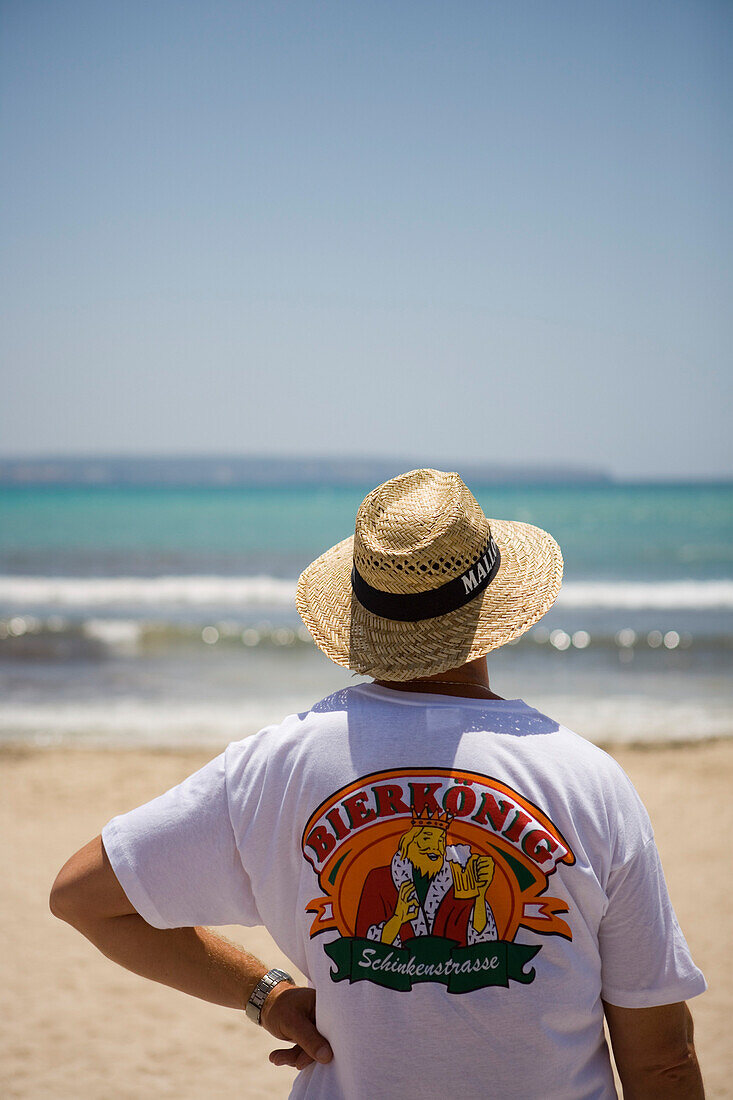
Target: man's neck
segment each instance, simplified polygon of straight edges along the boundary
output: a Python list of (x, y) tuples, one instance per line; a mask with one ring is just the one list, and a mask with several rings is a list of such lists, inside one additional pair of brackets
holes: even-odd
[(490, 687), (486, 657), (481, 657), (458, 667), (435, 675), (407, 680), (395, 681), (383, 679), (373, 681), (378, 685), (397, 690), (450, 695), (475, 698), (501, 700), (501, 697), (492, 692)]

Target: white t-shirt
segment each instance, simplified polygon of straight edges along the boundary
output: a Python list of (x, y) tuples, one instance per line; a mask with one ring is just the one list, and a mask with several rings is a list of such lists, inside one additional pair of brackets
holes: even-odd
[(311, 1066), (297, 1076), (291, 1097), (334, 1100), (397, 1096), (404, 1100), (441, 1096), (582, 1100), (616, 1096), (604, 1037), (602, 1000), (634, 1009), (685, 1000), (706, 990), (671, 907), (647, 812), (624, 772), (607, 754), (519, 700), (493, 701), (398, 691), (369, 684), (349, 688), (236, 744), (167, 794), (107, 824), (103, 842), (119, 881), (136, 910), (155, 927), (262, 923), (317, 991), (317, 1025), (335, 1050), (332, 1064)]

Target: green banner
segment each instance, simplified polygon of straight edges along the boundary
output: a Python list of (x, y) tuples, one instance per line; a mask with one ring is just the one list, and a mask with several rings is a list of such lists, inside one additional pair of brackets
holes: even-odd
[(540, 951), (540, 946), (529, 946), (506, 941), (495, 941), (464, 947), (456, 946), (454, 941), (440, 937), (425, 936), (413, 938), (406, 947), (397, 947), (361, 938), (342, 937), (323, 946), (336, 967), (331, 973), (333, 981), (368, 981), (398, 991), (409, 991), (415, 983), (437, 982), (446, 986), (448, 992), (458, 994), (489, 986), (508, 986), (510, 981), (527, 984), (533, 981), (536, 973), (534, 967), (525, 973), (524, 967)]

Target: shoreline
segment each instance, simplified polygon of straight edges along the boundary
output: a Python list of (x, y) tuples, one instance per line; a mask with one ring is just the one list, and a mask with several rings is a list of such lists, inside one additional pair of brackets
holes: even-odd
[[(35, 746), (15, 742), (0, 745), (4, 797), (0, 817), (7, 841), (3, 848), (5, 889), (0, 904), (8, 944), (13, 945), (0, 994), (5, 1025), (0, 1043), (2, 1095), (22, 1100), (43, 1096), (72, 1100), (82, 1091), (91, 1100), (112, 1096), (137, 1100), (142, 1095), (190, 1100), (236, 1092), (257, 1099), (287, 1097), (293, 1073), (269, 1065), (266, 1055), (277, 1043), (234, 1013), (143, 980), (109, 963), (75, 932), (51, 916), (46, 900), (55, 874), (70, 855), (99, 832), (109, 818), (151, 798), (179, 782), (224, 748), (139, 747)], [(673, 904), (696, 961), (707, 977), (709, 992), (691, 1002), (697, 1046), (709, 1100), (729, 1096), (733, 1062), (728, 1032), (733, 1006), (733, 933), (730, 922), (724, 839), (733, 825), (733, 808), (729, 794), (733, 773), (733, 737), (699, 741), (605, 745), (632, 779), (650, 813)], [(263, 929), (227, 928), (220, 932), (272, 964), (293, 968)]]
[[(169, 744), (143, 744), (136, 742), (126, 744), (115, 740), (106, 745), (103, 741), (85, 742), (81, 740), (55, 741), (44, 743), (20, 736), (0, 738), (0, 761), (4, 758), (65, 753), (83, 754), (107, 756), (111, 754), (153, 756), (162, 756), (200, 758), (205, 762), (225, 749), (231, 740), (243, 740), (256, 734), (255, 730), (241, 738), (181, 745)], [(693, 737), (671, 737), (665, 740), (658, 739), (600, 740), (585, 739), (598, 748), (612, 756), (628, 753), (647, 753), (690, 750), (717, 745), (733, 744), (733, 728), (729, 732)]]

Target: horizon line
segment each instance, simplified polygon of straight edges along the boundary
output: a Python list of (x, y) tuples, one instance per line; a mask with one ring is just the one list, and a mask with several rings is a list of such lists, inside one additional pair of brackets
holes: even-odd
[[(342, 452), (330, 454), (247, 452), (183, 451), (171, 452), (80, 451), (66, 453), (37, 451), (25, 454), (0, 454), (0, 467), (7, 464), (12, 470), (0, 471), (0, 484), (70, 484), (58, 470), (55, 477), (44, 476), (34, 477), (32, 470), (25, 470), (21, 481), (7, 478), (13, 469), (27, 464), (32, 467), (50, 463), (75, 466), (86, 463), (119, 463), (133, 467), (150, 463), (168, 466), (191, 463), (217, 464), (238, 463), (326, 466), (332, 463), (348, 463), (382, 469), (404, 463), (414, 463), (410, 468), (421, 468), (416, 456), (400, 455), (381, 456), (372, 454)], [(544, 460), (513, 462), (454, 457), (447, 463), (439, 458), (440, 468), (462, 467), (482, 476), (492, 476), (492, 481), (499, 483), (505, 475), (510, 479), (521, 476), (523, 480), (541, 482), (546, 479), (557, 484), (564, 477), (587, 484), (728, 484), (733, 482), (733, 473), (659, 474), (650, 473), (620, 474), (598, 465)], [(342, 471), (343, 479), (352, 481), (356, 471)], [(229, 483), (225, 477), (210, 486), (225, 487)], [(84, 478), (83, 484), (89, 486), (103, 482)], [(115, 479), (108, 476), (103, 483), (109, 485), (115, 484)], [(233, 479), (235, 471), (228, 471)]]

